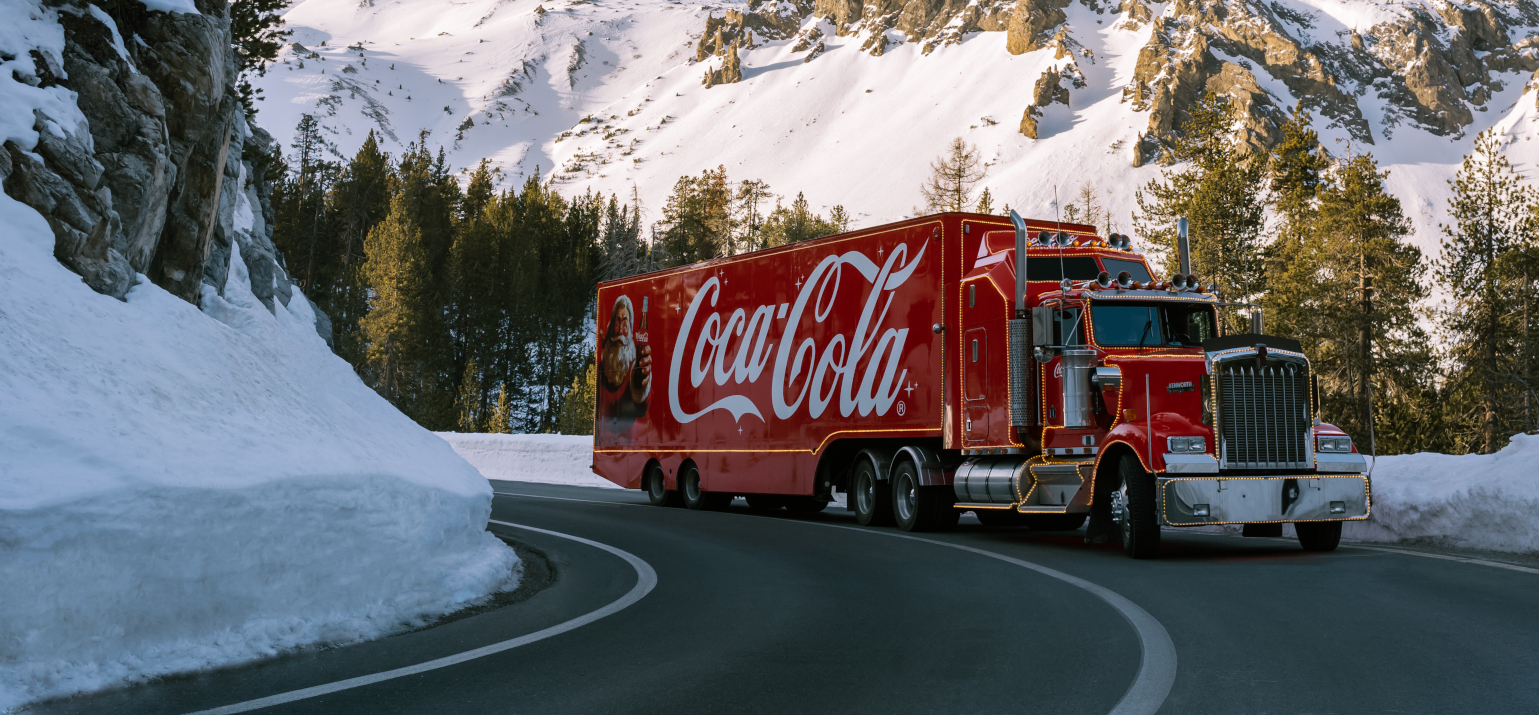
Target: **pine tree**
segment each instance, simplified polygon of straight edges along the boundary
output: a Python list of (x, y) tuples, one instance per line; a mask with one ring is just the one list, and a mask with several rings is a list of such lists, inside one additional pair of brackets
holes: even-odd
[(1442, 255), (1434, 267), (1438, 281), (1452, 298), (1439, 311), (1453, 370), (1452, 383), (1459, 388), (1450, 407), (1454, 411), (1453, 422), (1461, 426), (1465, 445), (1486, 454), (1503, 447), (1510, 431), (1519, 427), (1513, 412), (1522, 405), (1520, 380), (1524, 368), (1511, 358), (1525, 351), (1510, 318), (1521, 306), (1524, 290), (1514, 290), (1501, 266), (1511, 253), (1523, 247), (1529, 199), (1521, 179), (1501, 152), (1502, 135), (1490, 129), (1478, 135), (1472, 153), (1466, 156), (1451, 185), (1450, 213), (1454, 223), (1443, 226)]
[(238, 73), (237, 96), (244, 107), (248, 120), (256, 115), (255, 101), (260, 100), (261, 90), (254, 89), (250, 82), (250, 75), (265, 76), (265, 67), (276, 58), (278, 50), (294, 31), (282, 29), (285, 23), (281, 13), (289, 6), (289, 0), (232, 0), (229, 7), (230, 30), (236, 67)]
[(480, 374), (477, 368), (476, 362), (473, 358), (467, 361), (465, 371), (459, 389), (456, 402), (457, 424), (459, 431), (463, 433), (479, 432), (483, 422), (482, 413), (482, 403), (484, 396)]
[[(1264, 265), (1261, 259), (1261, 233), (1264, 226), (1264, 162), (1257, 157), (1245, 156), (1233, 134), (1233, 108), (1226, 100), (1210, 93), (1193, 106), (1170, 155), (1181, 166), (1164, 170), (1135, 195), (1139, 210), (1134, 217), (1134, 230), (1163, 250), (1167, 275), (1178, 270), (1175, 232), (1177, 218), (1185, 216), (1190, 222), (1190, 242), (1194, 272), (1205, 282), (1217, 283), (1224, 299), (1246, 301), (1258, 298), (1265, 284)], [(1236, 313), (1229, 314), (1234, 329), (1243, 329)]]
[(834, 233), (843, 233), (849, 231), (850, 218), (845, 208), (841, 205), (835, 205), (830, 210), (829, 217), (827, 221), (831, 228), (834, 229)]
[(1102, 227), (1104, 230), (1106, 222), (1106, 212), (1098, 199), (1096, 187), (1092, 181), (1082, 184), (1077, 193), (1078, 204), (1069, 204), (1073, 208), (1077, 208), (1076, 213), (1082, 217), (1084, 223)]
[(986, 169), (983, 165), (976, 147), (957, 137), (949, 144), (947, 153), (931, 163), (931, 175), (921, 187), (926, 213), (953, 212), (965, 212), (972, 206), (971, 191), (986, 175)]
[(616, 197), (612, 196), (607, 206), (602, 234), (600, 280), (614, 280), (650, 271), (662, 267), (653, 263), (648, 246), (641, 237), (640, 212), (637, 204), (621, 205)]
[[(1321, 376), (1325, 416), (1360, 437), (1367, 435), (1373, 409), (1382, 414), (1386, 405), (1416, 403), (1433, 381), (1433, 360), (1417, 306), (1427, 296), (1421, 280), (1425, 271), (1420, 250), (1406, 241), (1411, 229), (1398, 199), (1386, 192), (1382, 181), (1389, 173), (1380, 171), (1370, 154), (1354, 156), (1334, 169), (1318, 190), (1318, 213), (1301, 261), (1315, 266), (1314, 317), (1307, 330), (1315, 336), (1314, 367)], [(1416, 450), (1417, 444), (1385, 444), (1389, 451)], [(1392, 426), (1392, 432), (1408, 430)]]
[[(835, 234), (843, 230), (839, 225), (826, 219), (812, 211), (804, 195), (799, 192), (789, 209), (778, 204), (766, 221), (763, 229), (764, 245), (770, 247), (789, 244)], [(842, 212), (842, 207), (836, 207)]]
[(760, 207), (773, 197), (766, 182), (759, 180), (743, 180), (739, 185), (734, 195), (737, 232), (737, 236), (733, 243), (736, 253), (758, 250), (765, 247), (762, 232), (766, 216)]
[(585, 371), (573, 381), (565, 396), (557, 426), (557, 433), (567, 435), (592, 435), (594, 430), (596, 394), (596, 366), (590, 363)]
[(511, 426), (510, 416), (511, 408), (506, 385), (499, 385), (495, 408), (486, 426), (486, 431), (490, 433), (497, 433), (502, 434), (511, 432)]
[(1294, 336), (1306, 333), (1314, 326), (1317, 315), (1311, 306), (1312, 292), (1316, 285), (1315, 275), (1319, 268), (1312, 259), (1320, 255), (1318, 247), (1307, 251), (1305, 245), (1315, 228), (1317, 213), (1316, 204), (1323, 174), (1329, 163), (1319, 146), (1317, 134), (1309, 126), (1310, 118), (1307, 113), (1297, 110), (1282, 127), (1283, 140), (1273, 149), (1268, 167), (1272, 205), (1281, 220), (1279, 230), (1265, 250), (1263, 259), (1266, 263), (1267, 290), (1261, 302), (1276, 334)]
[[(322, 136), (319, 124), (313, 116), (304, 114), (298, 124), (293, 145), (295, 163), (289, 166), (290, 171), (274, 188), (272, 199), (275, 214), (274, 239), (278, 249), (284, 254), (289, 272), (307, 294), (327, 283), (328, 256), (332, 253), (328, 223), (326, 196), (339, 170), (337, 164), (325, 160), (325, 154), (334, 152), (335, 148)], [(323, 288), (316, 293), (324, 296), (327, 291)]]
[(426, 258), (421, 232), (413, 222), (403, 197), (397, 196), (387, 217), (370, 231), (365, 241), (365, 260), (362, 273), (372, 294), (369, 311), (359, 322), (365, 343), (365, 355), (376, 390), (410, 417), (422, 422), (424, 396), (434, 388), (426, 347), (429, 339), (425, 324), (427, 315), (432, 313), (431, 291), (427, 285)]
[(1272, 150), (1268, 167), (1269, 183), (1273, 206), (1282, 220), (1278, 240), (1297, 246), (1312, 228), (1316, 212), (1315, 204), (1323, 173), (1330, 164), (1319, 144), (1318, 135), (1311, 127), (1311, 115), (1299, 107), (1280, 128), (1283, 138)]
[(733, 193), (728, 185), (724, 165), (713, 171), (706, 171), (699, 177), (681, 177), (675, 185), (674, 190), (663, 210), (662, 239), (673, 265), (682, 265), (728, 255), (732, 247), (733, 224), (731, 208)]
[(342, 171), (327, 195), (325, 213), (329, 219), (327, 226), (329, 250), (322, 254), (320, 268), (324, 282), (312, 286), (308, 295), (330, 316), (333, 325), (335, 352), (356, 367), (363, 363), (363, 351), (358, 331), (359, 322), (366, 309), (366, 293), (359, 272), (363, 259), (363, 244), (368, 232), (389, 212), (393, 178), (390, 157), (379, 149), (375, 135), (372, 129), (360, 149)]
[(985, 187), (980, 196), (974, 210), (976, 213), (985, 214), (993, 214), (993, 199), (989, 189)]

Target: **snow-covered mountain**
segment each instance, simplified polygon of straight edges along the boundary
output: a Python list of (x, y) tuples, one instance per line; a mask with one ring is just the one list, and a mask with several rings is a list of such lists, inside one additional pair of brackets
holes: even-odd
[(1065, 203), (1086, 181), (1095, 183), (1125, 231), (1135, 188), (1157, 175), (1159, 156), (1186, 108), (1204, 91), (1225, 92), (1241, 104), (1249, 144), (1267, 147), (1286, 111), (1303, 100), (1330, 152), (1374, 152), (1417, 225), (1419, 244), (1433, 249), (1452, 174), (1478, 132), (1496, 126), (1507, 133), (1509, 158), (1525, 173), (1539, 160), (1538, 6), (1531, 0), (1489, 1), (1264, 0), (1101, 3), (1094, 0), (817, 0), (687, 5), (669, 0), (363, 0), (300, 0), (285, 15), (295, 40), (263, 80), (262, 123), (284, 139), (304, 112), (318, 115), (342, 154), (350, 155), (372, 128), (393, 151), (428, 129), (458, 167), (489, 157), (511, 180), (540, 168), (568, 192), (590, 188), (628, 195), (633, 184), (655, 218), (676, 178), (724, 164), (732, 178), (764, 178), (780, 194), (804, 191), (816, 205), (845, 205), (863, 226), (896, 219), (912, 211), (929, 164), (956, 135), (978, 145), (991, 166), (985, 184), (997, 199), (1032, 215), (1051, 216), (1055, 186)]

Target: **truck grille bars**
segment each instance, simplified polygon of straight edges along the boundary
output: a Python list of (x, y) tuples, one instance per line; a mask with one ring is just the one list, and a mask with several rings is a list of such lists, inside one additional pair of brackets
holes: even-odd
[(1308, 374), (1306, 367), (1290, 362), (1278, 361), (1259, 367), (1251, 363), (1219, 368), (1217, 393), (1221, 466), (1225, 469), (1312, 469), (1309, 445)]

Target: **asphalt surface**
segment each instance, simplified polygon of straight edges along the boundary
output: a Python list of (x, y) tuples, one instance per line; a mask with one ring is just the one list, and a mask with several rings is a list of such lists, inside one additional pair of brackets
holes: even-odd
[[(904, 538), (893, 528), (863, 529), (836, 507), (810, 517), (752, 515), (739, 505), (724, 514), (651, 507), (639, 492), (499, 482), (492, 518), (589, 539), (634, 555), (656, 572), (656, 586), (630, 606), (562, 634), (454, 665), (258, 710), (265, 713), (1109, 713), (1150, 664), (1143, 661), (1147, 645), (1124, 614), (1084, 587), (986, 555)], [(1166, 532), (1160, 561), (1131, 561), (1115, 546), (1086, 547), (1079, 534), (984, 528), (968, 518), (954, 532), (923, 537), (998, 554), (1076, 577), (1126, 598), (1162, 625), (1175, 649), (1175, 676), (1160, 713), (1440, 713), (1539, 712), (1539, 573), (1344, 545), (1332, 554), (1307, 554), (1291, 541)], [(34, 706), (36, 713), (189, 713), (409, 666), (541, 631), (602, 608), (637, 588), (640, 571), (617, 555), (554, 535), (494, 524), (490, 527), (543, 565), (529, 588), (491, 608), (438, 626), (382, 640)]]

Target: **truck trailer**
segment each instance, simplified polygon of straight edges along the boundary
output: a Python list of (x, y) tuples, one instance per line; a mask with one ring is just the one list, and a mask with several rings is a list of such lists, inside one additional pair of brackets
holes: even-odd
[[(948, 529), (968, 510), (984, 523), (1066, 531), (1086, 526), (1086, 542), (1120, 541), (1135, 559), (1157, 556), (1162, 527), (1242, 524), (1245, 535), (1276, 536), (1291, 522), (1305, 550), (1334, 550), (1344, 521), (1367, 519), (1371, 503), (1367, 464), (1345, 432), (1318, 419), (1318, 386), (1297, 340), (1263, 334), (1259, 307), (1227, 303), (1193, 273), (1181, 228), (1180, 272), (1161, 280), (1125, 235), (1099, 236), (1094, 226), (964, 213), (944, 213), (603, 283), (597, 288), (597, 386), (593, 462), (595, 472), (622, 487), (646, 491), (652, 504), (723, 510), (739, 495), (755, 510), (820, 511), (840, 497), (862, 525), (895, 524), (906, 532)], [(1225, 317), (1248, 316), (1247, 332), (1226, 331)]]

